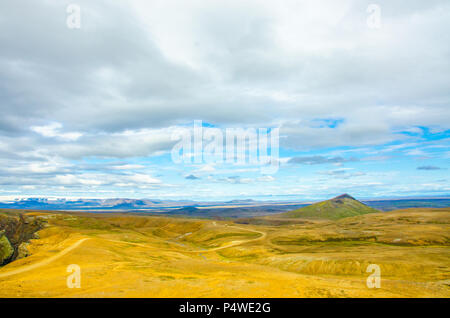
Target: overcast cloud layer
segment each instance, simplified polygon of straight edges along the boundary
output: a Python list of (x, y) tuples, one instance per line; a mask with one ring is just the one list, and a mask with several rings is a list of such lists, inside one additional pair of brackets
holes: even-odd
[[(369, 1), (180, 1), (7, 1), (0, 2), (0, 198), (8, 199), (26, 196), (87, 197), (160, 197), (206, 199), (236, 197), (264, 197), (315, 198), (347, 192), (364, 197), (450, 195), (448, 163), (450, 159), (450, 1), (377, 1), (381, 11), (381, 29), (367, 26)], [(281, 167), (276, 175), (266, 176), (253, 166), (177, 165), (170, 160), (171, 132), (177, 127), (191, 125), (195, 119), (217, 128), (280, 127)], [(81, 29), (71, 29), (66, 26), (67, 7), (72, 2), (81, 7)]]

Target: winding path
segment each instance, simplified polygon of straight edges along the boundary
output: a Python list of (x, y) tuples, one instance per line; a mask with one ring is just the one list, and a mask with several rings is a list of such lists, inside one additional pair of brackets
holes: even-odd
[[(49, 264), (54, 261), (62, 257), (78, 247), (84, 242), (91, 238), (84, 238), (79, 240), (70, 246), (64, 249), (55, 255), (43, 260), (30, 265), (24, 266), (20, 268), (13, 270), (5, 272), (0, 272), (0, 279), (30, 271)], [(257, 233), (262, 235), (257, 238), (248, 240), (238, 241), (232, 241), (230, 244), (223, 246), (210, 249), (206, 249), (190, 251), (181, 251), (187, 253), (205, 253), (212, 252), (236, 246), (246, 243), (258, 241), (263, 239), (267, 236), (266, 232), (259, 231), (251, 229), (248, 229), (236, 226), (228, 226), (238, 229), (252, 232)], [(148, 248), (150, 246), (143, 244), (135, 243), (113, 240), (107, 240), (113, 242), (135, 245)]]
[[(203, 253), (212, 252), (228, 248), (237, 246), (246, 243), (258, 241), (264, 239), (268, 234), (265, 232), (240, 227), (236, 226), (228, 226), (228, 227), (257, 233), (262, 235), (254, 239), (234, 241), (230, 244), (223, 246), (209, 249), (193, 250), (176, 250), (165, 248), (156, 247), (150, 246), (146, 244), (129, 242), (109, 239), (104, 239), (111, 242), (131, 245), (138, 246), (146, 248), (151, 248), (161, 250), (166, 250), (174, 252), (174, 251), (178, 252), (187, 253)], [(170, 244), (174, 244), (178, 245), (178, 243), (167, 240), (165, 242)]]
[(236, 228), (242, 230), (248, 231), (261, 234), (261, 236), (257, 238), (248, 240), (240, 241), (232, 241), (232, 243), (227, 245), (215, 248), (209, 249), (200, 250), (192, 251), (186, 251), (184, 252), (195, 253), (203, 253), (212, 252), (232, 247), (244, 244), (245, 243), (253, 242), (258, 241), (263, 239), (267, 236), (266, 232), (259, 231), (251, 229), (248, 229), (236, 226), (228, 226), (231, 227)]
[(6, 272), (2, 273), (0, 271), (0, 279), (3, 278), (18, 274), (38, 268), (47, 265), (52, 262), (62, 257), (78, 247), (85, 241), (91, 239), (89, 238), (84, 238), (79, 240), (70, 246), (61, 251), (55, 255), (50, 257), (49, 258), (30, 265), (24, 266), (20, 268)]

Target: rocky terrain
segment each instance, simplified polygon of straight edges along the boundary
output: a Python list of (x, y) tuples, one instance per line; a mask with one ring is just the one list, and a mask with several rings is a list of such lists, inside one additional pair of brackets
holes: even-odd
[(0, 214), (0, 266), (8, 263), (14, 260), (28, 256), (28, 251), (27, 247), (29, 240), (39, 238), (36, 232), (43, 228), (44, 224), (43, 219), (14, 212)]

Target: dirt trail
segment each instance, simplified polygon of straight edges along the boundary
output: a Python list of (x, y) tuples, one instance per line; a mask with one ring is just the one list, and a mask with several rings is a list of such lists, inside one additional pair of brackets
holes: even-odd
[(3, 278), (18, 274), (38, 268), (47, 265), (52, 262), (62, 257), (78, 247), (85, 241), (91, 239), (89, 238), (83, 238), (85, 239), (81, 239), (70, 246), (61, 251), (55, 255), (46, 259), (33, 264), (22, 267), (17, 269), (2, 273), (0, 271), (0, 279)]
[[(84, 242), (91, 238), (84, 238), (79, 240), (70, 246), (61, 251), (55, 255), (46, 259), (30, 265), (24, 266), (20, 268), (6, 272), (0, 272), (0, 279), (19, 274), (47, 265), (56, 260), (62, 257), (78, 247)], [(212, 252), (236, 246), (246, 243), (258, 241), (264, 239), (267, 235), (267, 233), (251, 229), (248, 229), (236, 226), (229, 226), (229, 227), (261, 234), (261, 236), (257, 238), (248, 240), (233, 241), (227, 245), (215, 248), (190, 251), (179, 251), (177, 252), (194, 253), (205, 253)], [(118, 243), (134, 245), (147, 248), (151, 247), (145, 244), (143, 244), (113, 240), (105, 239), (109, 241)], [(152, 247), (152, 248), (159, 249), (156, 247)]]
[(256, 233), (261, 234), (261, 236), (257, 238), (248, 240), (240, 241), (234, 241), (230, 244), (223, 246), (215, 248), (209, 249), (200, 250), (192, 251), (187, 251), (185, 252), (194, 253), (203, 253), (212, 252), (228, 248), (237, 246), (246, 243), (258, 241), (264, 239), (267, 235), (267, 233), (265, 232), (255, 230), (236, 226), (228, 226), (230, 227), (238, 229), (252, 232)]
[[(212, 252), (232, 247), (240, 245), (246, 243), (258, 241), (264, 239), (268, 234), (265, 232), (255, 230), (236, 226), (228, 226), (228, 227), (256, 233), (261, 234), (258, 238), (240, 241), (234, 241), (227, 245), (215, 248), (210, 249), (194, 250), (177, 250), (150, 246), (146, 244), (129, 242), (109, 239), (103, 239), (112, 242), (131, 245), (162, 250), (165, 250), (173, 252), (192, 253), (201, 253)], [(166, 243), (179, 245), (176, 242), (166, 241)]]

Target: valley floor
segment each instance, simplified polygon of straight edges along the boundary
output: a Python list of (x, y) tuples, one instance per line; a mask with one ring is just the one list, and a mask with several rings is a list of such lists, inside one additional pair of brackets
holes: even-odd
[[(308, 221), (277, 224), (276, 220), (266, 220), (266, 225), (236, 224), (232, 222), (144, 216), (50, 212), (23, 212), (30, 216), (44, 219), (49, 223), (29, 245), (31, 256), (17, 260), (0, 268), (0, 297), (304, 297), (450, 297), (450, 209), (412, 209), (385, 213), (371, 214), (334, 221)], [(369, 275), (366, 270), (370, 264), (379, 265), (381, 272), (381, 288), (368, 288), (366, 282)], [(70, 274), (67, 270), (70, 264), (77, 264), (81, 270), (81, 288), (68, 288), (67, 281)]]

